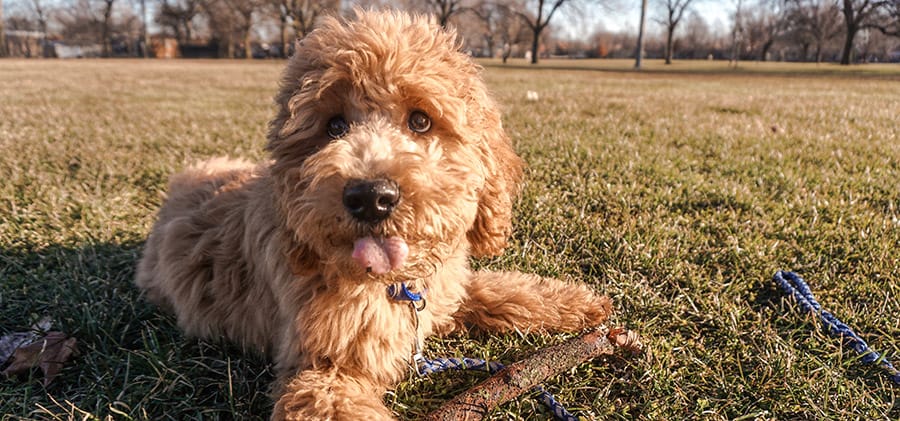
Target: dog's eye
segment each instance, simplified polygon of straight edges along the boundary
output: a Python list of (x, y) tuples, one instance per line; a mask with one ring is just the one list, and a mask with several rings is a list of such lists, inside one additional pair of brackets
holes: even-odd
[(424, 133), (430, 130), (432, 123), (430, 117), (422, 111), (413, 111), (410, 115), (408, 121), (408, 126), (411, 131), (418, 133)]
[(335, 116), (330, 119), (327, 124), (327, 133), (331, 138), (336, 139), (341, 137), (345, 135), (349, 130), (349, 125), (346, 121), (342, 116)]

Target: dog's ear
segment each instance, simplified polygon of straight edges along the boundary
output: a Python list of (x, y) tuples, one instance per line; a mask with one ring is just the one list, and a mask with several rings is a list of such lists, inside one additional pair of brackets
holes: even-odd
[(482, 124), (480, 145), (486, 174), (485, 185), (480, 193), (477, 215), (474, 222), (467, 235), (471, 248), (472, 255), (477, 257), (498, 255), (505, 249), (512, 230), (512, 204), (518, 192), (523, 173), (523, 163), (513, 150), (510, 140), (503, 129), (499, 112), (485, 93), (475, 102), (476, 106), (471, 107), (472, 111), (478, 114)]

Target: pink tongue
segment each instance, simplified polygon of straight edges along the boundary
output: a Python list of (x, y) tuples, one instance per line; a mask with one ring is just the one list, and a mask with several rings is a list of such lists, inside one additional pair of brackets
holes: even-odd
[(352, 257), (357, 264), (376, 274), (384, 274), (400, 267), (404, 264), (409, 252), (408, 246), (403, 239), (396, 237), (381, 238), (377, 239), (368, 236), (359, 239), (355, 241)]

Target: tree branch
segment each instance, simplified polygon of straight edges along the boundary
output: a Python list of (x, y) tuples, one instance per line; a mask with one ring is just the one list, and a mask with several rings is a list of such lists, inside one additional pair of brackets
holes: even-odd
[(623, 348), (637, 353), (642, 347), (637, 333), (621, 329), (613, 329), (608, 332), (604, 330), (595, 331), (570, 340), (562, 344), (544, 349), (524, 360), (513, 364), (476, 386), (446, 403), (425, 418), (430, 421), (473, 420), (480, 419), (494, 408), (530, 390), (547, 378), (601, 355), (613, 354), (616, 348)]

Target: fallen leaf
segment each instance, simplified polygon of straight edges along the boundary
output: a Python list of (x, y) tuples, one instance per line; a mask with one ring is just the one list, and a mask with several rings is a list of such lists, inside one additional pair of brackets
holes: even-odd
[(76, 349), (76, 338), (69, 338), (62, 332), (54, 331), (28, 345), (19, 347), (14, 351), (10, 364), (2, 373), (9, 377), (25, 373), (34, 367), (39, 367), (44, 374), (43, 383), (45, 387), (57, 376), (65, 363)]
[(16, 349), (29, 344), (35, 341), (40, 337), (39, 333), (49, 331), (52, 324), (50, 318), (46, 317), (32, 326), (29, 332), (16, 332), (0, 337), (0, 368), (12, 356)]

